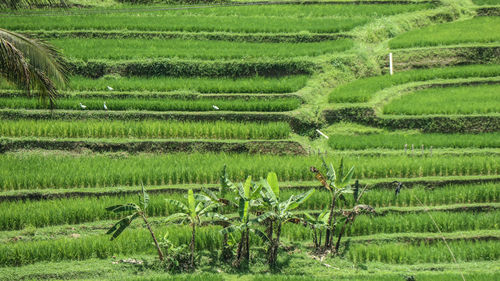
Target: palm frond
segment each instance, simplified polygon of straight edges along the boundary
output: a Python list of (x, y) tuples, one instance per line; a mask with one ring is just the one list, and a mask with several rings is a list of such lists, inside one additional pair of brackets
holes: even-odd
[(57, 93), (57, 87), (64, 87), (68, 81), (68, 77), (66, 69), (66, 65), (58, 51), (54, 47), (49, 44), (39, 40), (29, 38), (23, 35), (0, 28), (0, 75), (12, 83), (30, 93), (31, 90), (36, 90), (42, 100), (48, 99), (53, 106)]

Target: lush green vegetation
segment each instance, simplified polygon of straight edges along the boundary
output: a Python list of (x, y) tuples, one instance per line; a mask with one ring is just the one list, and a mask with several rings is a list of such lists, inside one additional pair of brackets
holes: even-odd
[[(425, 28), (408, 32), (393, 39), (389, 43), (389, 47), (394, 48), (419, 47), (441, 45), (446, 45), (464, 43), (487, 43), (500, 41), (500, 36), (497, 31), (500, 29), (500, 18), (496, 17), (478, 17), (468, 20), (467, 20), (430, 26)], [(460, 37), (456, 35), (460, 33)]]
[(64, 38), (49, 41), (61, 49), (64, 54), (69, 57), (87, 60), (90, 59), (109, 59), (116, 60), (146, 58), (168, 57), (214, 59), (231, 59), (238, 58), (271, 57), (284, 58), (300, 56), (316, 56), (328, 53), (339, 52), (349, 49), (354, 45), (351, 39), (343, 39), (334, 41), (330, 41), (307, 43), (255, 43), (199, 40), (192, 40), (172, 39), (170, 40), (158, 39), (90, 39)]
[[(59, 98), (55, 107), (58, 109), (65, 109), (82, 110), (80, 103), (86, 106), (86, 110), (105, 110), (104, 103), (106, 103), (107, 110), (137, 110), (160, 111), (213, 111), (217, 110), (230, 111), (287, 111), (295, 109), (299, 107), (301, 103), (299, 99), (291, 97), (290, 98), (274, 99), (271, 100), (258, 98), (242, 99), (228, 99), (230, 100), (203, 98), (194, 100), (184, 99), (169, 99), (165, 98), (159, 99), (129, 98), (124, 99), (82, 98), (75, 96), (71, 98)], [(20, 98), (0, 98), (0, 108), (21, 109), (42, 109), (46, 108), (44, 104), (40, 103), (38, 99)], [(214, 105), (219, 108), (215, 110)]]
[(472, 0), (474, 4), (479, 5), (492, 5), (499, 4), (497, 0)]
[[(39, 228), (53, 225), (74, 224), (118, 218), (116, 214), (106, 211), (105, 207), (135, 200), (137, 195), (129, 195), (107, 196), (57, 199), (40, 201), (36, 200), (5, 202), (0, 205), (0, 210), (2, 214), (0, 218), (0, 231), (13, 230), (33, 226)], [(394, 190), (384, 189), (368, 190), (359, 203), (377, 207), (419, 207), (418, 198), (427, 206), (437, 206), (447, 204), (467, 204), (496, 202), (500, 194), (500, 187), (495, 184), (486, 184), (482, 185), (452, 185), (430, 191), (428, 188), (422, 187), (413, 188), (404, 192), (398, 197), (394, 197)], [(352, 235), (364, 235), (382, 232), (387, 233), (397, 233), (397, 229), (393, 230), (388, 224), (390, 219), (393, 219), (393, 224), (402, 225), (416, 224), (410, 230), (417, 232), (428, 231), (432, 222), (426, 218), (424, 214), (418, 213), (409, 217), (406, 215), (385, 214), (389, 219), (377, 219), (368, 217), (366, 220), (370, 220), (368, 227), (360, 229), (366, 221), (360, 216), (360, 223), (355, 223)], [(173, 207), (165, 204), (165, 199), (175, 199), (187, 203), (183, 188), (179, 192), (155, 195), (151, 197), (148, 205), (147, 212), (150, 216), (165, 216), (176, 211)], [(439, 224), (446, 224), (447, 218), (456, 222), (447, 231), (471, 229), (485, 229), (490, 221), (496, 219), (497, 215), (491, 217), (485, 213), (477, 213), (477, 224), (467, 224), (469, 217), (458, 214), (443, 217)], [(298, 210), (320, 210), (329, 204), (329, 196), (327, 190), (317, 190)], [(292, 239), (310, 239), (306, 230), (297, 230), (295, 226), (288, 226), (284, 230), (284, 235)], [(337, 198), (337, 205), (346, 208), (352, 208), (355, 204), (352, 197), (347, 197), (345, 201)], [(304, 190), (290, 189), (283, 189), (281, 194), (285, 199)], [(446, 213), (441, 212), (437, 214), (439, 220), (441, 215)], [(228, 200), (232, 199), (230, 195), (225, 195)], [(404, 209), (396, 209), (396, 211), (404, 211)], [(294, 236), (294, 232), (301, 233)]]
[(287, 138), (291, 132), (290, 126), (286, 123), (281, 122), (265, 123), (247, 123), (225, 122), (221, 121), (215, 122), (191, 122), (157, 121), (148, 120), (144, 121), (110, 121), (106, 122), (98, 121), (64, 121), (42, 120), (18, 120), (16, 121), (3, 121), (0, 125), (0, 131), (2, 136), (20, 137), (24, 136), (45, 137), (90, 138), (194, 138), (217, 139), (280, 139)]
[(151, 77), (147, 78), (139, 77), (105, 77), (98, 79), (93, 79), (81, 77), (74, 77), (71, 79), (70, 88), (77, 90), (107, 90), (107, 85), (118, 91), (163, 91), (186, 90), (192, 90), (204, 93), (283, 93), (294, 92), (305, 86), (308, 76), (284, 76), (286, 77), (275, 78), (257, 77), (233, 79), (229, 78), (183, 78), (161, 77)]
[(210, 31), (241, 32), (297, 32), (301, 31), (318, 32), (335, 32), (346, 31), (368, 22), (371, 18), (375, 17), (428, 8), (429, 4), (420, 5), (327, 5), (308, 5), (304, 7), (290, 5), (229, 7), (222, 9), (215, 8), (209, 9), (195, 9), (160, 11), (149, 11), (138, 13), (83, 14), (79, 13), (59, 15), (53, 14), (48, 16), (38, 15), (10, 17), (3, 17), (0, 22), (3, 27), (15, 30), (89, 30), (93, 29), (116, 30), (181, 31), (187, 32)]
[(500, 148), (500, 133), (474, 134), (426, 134), (415, 132), (382, 132), (380, 133), (374, 133), (354, 135), (352, 134), (331, 134), (328, 143), (333, 149), (357, 149), (382, 148), (396, 149), (403, 150), (407, 144), (408, 153), (412, 153), (411, 147), (413, 144), (416, 150), (413, 153), (421, 153), (421, 147), (423, 144), (426, 154), (430, 153), (429, 149), (432, 145), (433, 148), (447, 147), (452, 148), (486, 148), (491, 147)]
[[(240, 180), (246, 175), (251, 175), (257, 178), (265, 176), (270, 169), (274, 170), (282, 181), (313, 180), (313, 175), (309, 170), (310, 166), (321, 166), (318, 157), (253, 155), (239, 154), (188, 154), (151, 155), (147, 154), (141, 155), (68, 155), (56, 153), (8, 153), (0, 156), (0, 185), (3, 190), (49, 188), (122, 186), (136, 185), (142, 182), (148, 185), (156, 185), (194, 183), (217, 183), (220, 168), (225, 164), (229, 165), (228, 173), (231, 178)], [(345, 157), (347, 165), (356, 165), (356, 178), (367, 178), (472, 175), (492, 175), (498, 173), (500, 166), (498, 156), (448, 155), (429, 157), (410, 157), (402, 155), (364, 155)], [(337, 159), (334, 154), (329, 160)]]
[(373, 97), (376, 92), (386, 88), (411, 82), (438, 79), (466, 78), (471, 77), (492, 77), (500, 75), (500, 65), (472, 65), (466, 66), (426, 69), (422, 70), (414, 70), (396, 73), (392, 76), (388, 75), (371, 77), (357, 80), (348, 84), (338, 87), (330, 93), (329, 100), (332, 102), (367, 102)]
[[(257, 4), (236, 6), (226, 1), (190, 1), (164, 0), (137, 4), (135, 0), (70, 0), (78, 7), (9, 11), (0, 15), (0, 25), (53, 43), (61, 50), (72, 71), (69, 87), (58, 96), (56, 111), (40, 110), (43, 104), (0, 78), (0, 242), (0, 280), (313, 280), (440, 281), (463, 280), (498, 280), (500, 220), (498, 179), (500, 162), (496, 85), (500, 72), (498, 58), (498, 21), (495, 17), (471, 18), (477, 12), (495, 15), (495, 8), (479, 9), (471, 3), (492, 4), (487, 1), (464, 0), (398, 4), (323, 3), (269, 5)], [(395, 75), (373, 76), (385, 72), (389, 48), (396, 49)], [(236, 154), (203, 153), (206, 146), (225, 149), (234, 145)], [(290, 153), (309, 151), (309, 155), (274, 155), (274, 151), (290, 144)], [(474, 134), (460, 131), (463, 121), (470, 132), (491, 132)], [(365, 103), (358, 105), (328, 105), (328, 101), (338, 103)], [(199, 153), (183, 153), (185, 144)], [(240, 153), (239, 146), (244, 146), (253, 153)], [(167, 111), (206, 111), (199, 114)], [(195, 269), (191, 274), (169, 275)], [(392, 131), (388, 128), (409, 128), (405, 131)], [(455, 133), (445, 134), (448, 124)], [(456, 255), (458, 263), (453, 262), (450, 250)], [(322, 138), (316, 128), (331, 138)], [(0, 48), (0, 60), (7, 48)], [(438, 64), (448, 67), (427, 69)], [(423, 115), (403, 117), (396, 114)], [(427, 48), (442, 45), (447, 48)]]
[(500, 85), (479, 85), (481, 86), (458, 87), (432, 88), (414, 92), (393, 100), (388, 104), (384, 106), (383, 113), (390, 114), (416, 115), (427, 114), (481, 114), (496, 113), (500, 112), (500, 99), (497, 97), (500, 90)]
[[(389, 263), (402, 263), (413, 264), (419, 262), (452, 262), (453, 260), (446, 245), (441, 242), (431, 244), (422, 242), (418, 245), (412, 245), (396, 243), (392, 244), (376, 245), (355, 245), (349, 252), (349, 258), (355, 262), (360, 262), (375, 261)], [(454, 241), (448, 243), (457, 259), (461, 261), (488, 260), (496, 260), (500, 255), (500, 249), (496, 242), (482, 241), (465, 241)]]

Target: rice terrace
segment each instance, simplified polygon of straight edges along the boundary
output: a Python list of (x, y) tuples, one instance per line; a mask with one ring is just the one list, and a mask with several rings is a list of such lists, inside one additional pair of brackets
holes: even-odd
[(0, 0), (0, 280), (179, 280), (303, 281), (321, 280), (368, 281), (500, 281), (500, 0)]

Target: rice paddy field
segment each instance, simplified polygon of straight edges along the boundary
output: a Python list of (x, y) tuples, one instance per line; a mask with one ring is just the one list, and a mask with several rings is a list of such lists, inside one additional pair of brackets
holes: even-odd
[[(53, 108), (34, 91), (29, 94), (0, 76), (0, 280), (350, 280), (397, 281), (500, 280), (500, 49), (498, 1), (490, 0), (260, 1), (232, 0), (210, 1), (166, 1), (68, 0), (66, 9), (50, 2), (32, 9), (0, 10), (0, 27), (48, 42), (62, 54), (69, 81), (60, 91)], [(168, 198), (190, 206), (187, 190), (192, 189), (197, 197), (204, 187), (216, 192), (222, 184), (221, 173), (224, 166), (228, 179), (237, 184), (251, 176), (255, 182), (275, 171), (281, 190), (278, 197), (282, 202), (312, 188), (316, 191), (289, 215), (303, 220), (283, 222), (276, 266), (270, 269), (268, 245), (256, 231), (249, 234), (249, 267), (236, 267), (234, 262), (222, 261), (222, 248), (228, 240), (233, 255), (237, 255), (240, 233), (222, 236), (223, 223), (205, 217), (196, 228), (194, 243), (196, 268), (175, 271), (158, 262), (157, 250), (143, 221), (136, 220), (113, 241), (105, 232), (123, 216), (105, 209), (110, 206), (137, 201), (143, 186), (150, 196), (145, 212), (168, 261), (179, 259), (178, 268), (185, 268), (190, 261), (184, 256), (192, 240), (192, 228), (189, 224), (167, 223), (166, 217), (180, 211)], [(360, 213), (351, 224), (335, 220), (334, 238), (343, 235), (337, 252), (314, 249), (317, 231), (324, 231), (317, 220), (314, 232), (304, 218), (315, 218), (331, 206), (331, 194), (310, 170), (323, 169), (323, 160), (337, 167), (342, 162), (345, 168), (355, 167), (350, 185), (357, 181), (365, 191), (357, 203), (349, 192), (334, 199), (338, 217), (347, 217), (360, 205), (373, 207), (375, 213)], [(250, 205), (250, 218), (264, 232), (264, 221), (256, 221), (264, 205)], [(220, 208), (218, 212), (232, 222), (240, 220), (239, 209)], [(221, 195), (220, 202), (232, 202), (234, 193)], [(393, 74), (390, 73), (389, 53), (393, 53)]]

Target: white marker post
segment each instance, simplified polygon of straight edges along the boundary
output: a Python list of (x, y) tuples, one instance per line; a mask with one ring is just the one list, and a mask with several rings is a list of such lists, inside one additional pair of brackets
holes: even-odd
[(390, 53), (389, 54), (389, 61), (390, 75), (393, 75), (393, 56), (392, 52)]
[(319, 134), (327, 139), (329, 139), (329, 137), (318, 129), (316, 129), (316, 132), (319, 133)]

